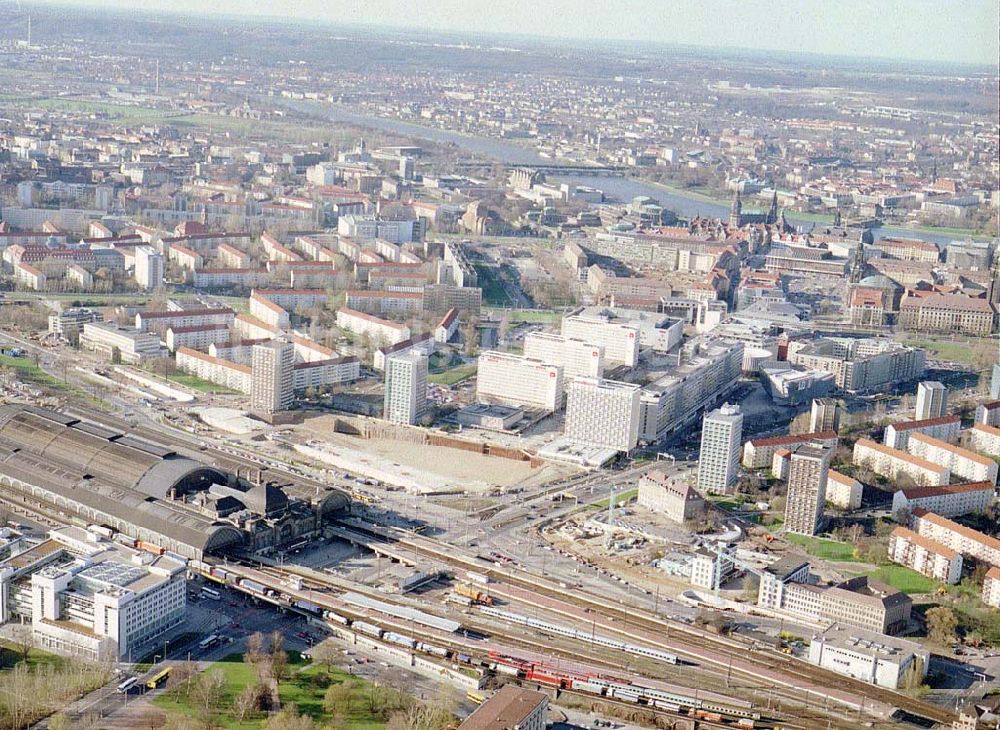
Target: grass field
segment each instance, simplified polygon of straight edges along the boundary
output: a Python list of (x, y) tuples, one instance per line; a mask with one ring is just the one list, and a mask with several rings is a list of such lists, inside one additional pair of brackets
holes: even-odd
[(883, 582), (907, 594), (933, 593), (939, 586), (938, 582), (906, 567), (898, 565), (884, 565), (867, 575), (873, 578)]
[[(623, 505), (635, 499), (638, 494), (638, 488), (615, 494), (615, 503), (616, 507)], [(588, 506), (592, 509), (607, 509), (610, 503), (610, 497), (590, 505)]]
[(239, 392), (225, 387), (190, 374), (178, 372), (167, 374), (167, 379), (180, 385), (190, 388), (199, 392), (219, 394), (239, 394)]
[(786, 539), (790, 542), (806, 549), (809, 554), (829, 561), (855, 561), (854, 548), (852, 544), (794, 534), (787, 534)]
[(29, 357), (16, 358), (5, 355), (0, 355), (0, 368), (10, 368), (16, 371), (18, 379), (25, 382), (63, 392), (71, 392), (75, 390), (72, 386), (66, 384), (44, 371), (34, 363), (33, 359)]
[(979, 340), (973, 338), (967, 341), (948, 341), (926, 340), (915, 338), (901, 339), (903, 345), (927, 350), (930, 358), (950, 361), (963, 364), (973, 365), (977, 356), (976, 345), (985, 345), (996, 349), (996, 342), (987, 339)]
[(482, 299), (484, 304), (488, 306), (502, 306), (507, 305), (511, 302), (500, 280), (497, 270), (489, 266), (481, 264), (473, 264), (478, 276), (478, 283), (482, 290)]
[[(510, 322), (549, 323), (558, 322), (563, 316), (562, 312), (550, 310), (525, 310), (511, 310), (506, 313)], [(497, 310), (494, 314), (499, 317), (505, 313)]]
[(432, 374), (428, 376), (428, 382), (434, 384), (451, 386), (472, 376), (477, 372), (477, 364), (469, 364), (453, 368), (440, 373)]
[[(338, 669), (331, 669), (328, 673), (325, 667), (308, 664), (295, 652), (289, 652), (289, 677), (278, 685), (282, 706), (294, 704), (299, 712), (321, 722), (324, 718), (323, 700), (326, 686), (356, 678)], [(256, 730), (262, 726), (260, 716), (240, 722), (229, 716), (234, 700), (245, 686), (256, 681), (254, 670), (250, 665), (243, 663), (241, 655), (233, 655), (213, 664), (207, 671), (218, 669), (222, 671), (226, 681), (222, 700), (218, 704), (213, 726), (233, 730)], [(366, 698), (369, 686), (367, 682), (361, 682), (352, 696), (352, 700), (344, 711), (345, 730), (380, 730), (386, 726), (384, 722), (370, 713)], [(154, 704), (167, 712), (194, 717), (198, 715), (198, 708), (178, 694), (168, 692), (154, 699)]]

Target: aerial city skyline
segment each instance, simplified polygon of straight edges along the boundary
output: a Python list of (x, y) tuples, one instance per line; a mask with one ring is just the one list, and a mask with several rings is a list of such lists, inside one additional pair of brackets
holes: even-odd
[(1000, 120), (995, 3), (592, 2), (254, 3), (14, 2), (0, 3), (0, 730), (139, 727), (192, 730), (580, 730), (584, 728), (997, 728), (1000, 714)]

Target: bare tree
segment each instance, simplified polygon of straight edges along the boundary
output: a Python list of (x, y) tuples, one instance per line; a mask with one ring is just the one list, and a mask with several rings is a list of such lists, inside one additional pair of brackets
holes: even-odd
[(315, 730), (317, 726), (315, 722), (309, 717), (298, 713), (297, 709), (294, 705), (290, 705), (269, 718), (264, 725), (265, 730)]
[(204, 673), (192, 684), (191, 693), (198, 706), (199, 713), (204, 722), (208, 725), (214, 711), (218, 707), (223, 696), (225, 685), (225, 674), (219, 669), (213, 669)]
[(283, 680), (287, 674), (288, 666), (288, 658), (287, 653), (284, 647), (284, 638), (281, 631), (275, 630), (270, 637), (270, 650), (269, 654), (271, 674), (275, 681), (279, 682)]

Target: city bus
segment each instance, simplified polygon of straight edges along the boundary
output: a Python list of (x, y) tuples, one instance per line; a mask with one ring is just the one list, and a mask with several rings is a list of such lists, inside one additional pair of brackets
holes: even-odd
[(168, 677), (171, 671), (171, 667), (168, 666), (151, 677), (146, 683), (146, 687), (151, 690), (155, 688)]
[(471, 702), (477, 705), (482, 705), (485, 701), (485, 696), (475, 691), (469, 690), (466, 694), (466, 698)]
[(126, 679), (120, 683), (117, 687), (117, 692), (122, 694), (126, 693), (137, 684), (137, 678), (133, 676)]
[(200, 641), (198, 646), (200, 650), (205, 650), (219, 643), (220, 638), (217, 634), (213, 634)]
[(214, 589), (207, 587), (201, 587), (201, 595), (212, 600), (221, 600), (221, 593)]

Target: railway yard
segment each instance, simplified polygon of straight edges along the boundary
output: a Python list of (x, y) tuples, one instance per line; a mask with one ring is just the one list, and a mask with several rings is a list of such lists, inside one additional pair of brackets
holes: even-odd
[[(571, 488), (578, 492), (597, 481), (590, 475), (522, 495), (512, 518), (499, 509), (472, 531), (454, 529), (434, 538), (418, 529), (383, 526), (368, 520), (368, 509), (339, 519), (324, 528), (325, 539), (275, 560), (242, 555), (191, 561), (189, 567), (194, 581), (242, 593), (261, 605), (303, 616), (321, 635), (447, 681), (459, 679), (475, 690), (485, 690), (510, 681), (550, 691), (555, 700), (601, 708), (614, 715), (637, 710), (650, 722), (695, 722), (704, 727), (866, 727), (898, 727), (901, 717), (924, 719), (924, 726), (952, 721), (953, 713), (914, 697), (838, 676), (739, 635), (725, 636), (669, 617), (651, 605), (648, 591), (616, 588), (599, 593), (580, 582), (574, 590), (551, 569), (547, 574), (497, 550), (480, 549), (476, 545), (490, 530), (538, 529), (530, 519), (535, 505), (550, 506), (552, 496)], [(327, 570), (308, 566), (310, 552), (337, 545), (382, 563), (418, 567), (428, 579), (408, 593), (387, 594)], [(217, 451), (181, 433), (139, 426), (132, 431), (231, 470), (260, 464), (235, 450)], [(58, 525), (66, 518), (50, 505), (21, 503), (9, 505), (39, 522)], [(306, 491), (311, 480), (298, 469), (284, 473)], [(129, 425), (100, 415), (102, 422), (123, 428)], [(271, 472), (282, 473), (282, 464), (271, 464)], [(618, 478), (625, 482), (632, 474), (626, 470)], [(555, 569), (556, 555), (546, 554)], [(548, 520), (560, 512), (549, 508)]]

